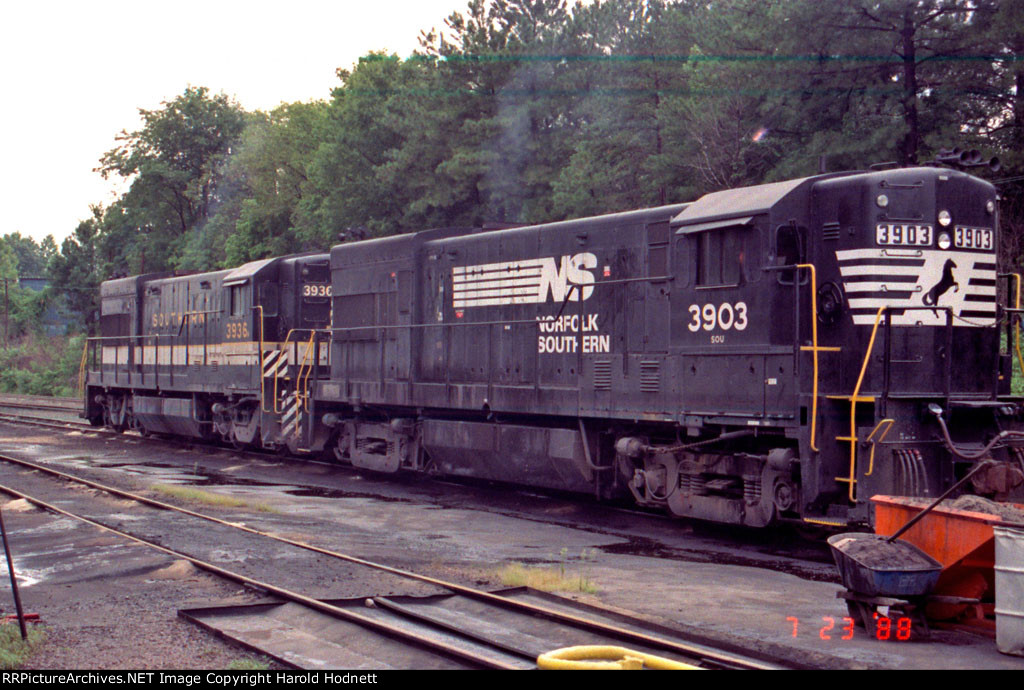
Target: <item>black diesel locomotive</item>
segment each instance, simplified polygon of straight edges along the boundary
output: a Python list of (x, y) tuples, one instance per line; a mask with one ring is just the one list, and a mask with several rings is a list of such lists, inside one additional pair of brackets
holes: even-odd
[(89, 342), (84, 415), (97, 424), (330, 454), (355, 466), (375, 471), (422, 470), (632, 499), (686, 517), (756, 526), (787, 519), (838, 525), (870, 522), (872, 494), (936, 496), (984, 459), (997, 461), (972, 484), (981, 493), (1018, 496), (1024, 475), (1023, 404), (1009, 395), (1021, 278), (999, 273), (997, 192), (989, 183), (950, 168), (923, 167), (825, 175), (714, 193), (688, 204), (497, 231), (437, 230), (338, 245), (327, 255), (295, 256), (256, 262), (231, 271), (177, 277), (141, 276), (103, 283), (102, 336)]

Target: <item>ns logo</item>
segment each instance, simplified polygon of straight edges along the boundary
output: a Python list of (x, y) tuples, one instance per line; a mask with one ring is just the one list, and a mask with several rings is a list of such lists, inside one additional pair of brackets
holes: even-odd
[(579, 253), (571, 256), (563, 255), (560, 259), (560, 263), (556, 266), (554, 257), (541, 259), (540, 283), (537, 302), (547, 301), (549, 293), (552, 301), (561, 302), (567, 298), (571, 301), (587, 300), (593, 292), (594, 274), (589, 270), (597, 267), (597, 257), (591, 253)]
[(576, 254), (456, 267), (452, 271), (453, 305), (456, 309), (467, 307), (506, 305), (539, 304), (549, 301), (560, 302), (567, 300), (576, 302), (588, 299), (594, 291), (595, 278), (591, 269), (597, 268), (598, 260), (593, 253), (585, 252)]

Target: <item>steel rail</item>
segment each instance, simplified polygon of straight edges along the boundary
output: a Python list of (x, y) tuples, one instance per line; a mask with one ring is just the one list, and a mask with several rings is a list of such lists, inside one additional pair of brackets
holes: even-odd
[(54, 428), (61, 429), (66, 431), (70, 430), (95, 433), (100, 434), (108, 434), (113, 433), (108, 430), (100, 427), (94, 427), (86, 423), (70, 420), (57, 420), (48, 418), (34, 417), (10, 414), (0, 412), (0, 422), (12, 422), (22, 424), (29, 424), (46, 428)]
[(75, 406), (65, 405), (60, 405), (19, 401), (11, 401), (0, 399), (0, 408), (7, 408), (31, 410), (73, 412), (78, 413), (82, 408), (82, 404), (80, 400)]
[(124, 538), (149, 547), (175, 558), (186, 560), (197, 567), (229, 580), (260, 589), (274, 595), (333, 617), (348, 621), (374, 630), (385, 635), (402, 639), (489, 669), (508, 670), (517, 670), (515, 667), (493, 658), (473, 653), (374, 619), (324, 602), (311, 597), (246, 576), (114, 528), (87, 517), (73, 513), (7, 486), (0, 484), (0, 491), (16, 496), (52, 512), (76, 519)]
[(688, 656), (702, 658), (732, 667), (755, 670), (781, 670), (788, 667), (735, 654), (694, 643), (684, 643), (590, 619), (543, 606), (515, 600), (504, 596), (382, 564), (283, 537), (136, 494), (78, 477), (35, 463), (0, 454), (0, 460), (17, 464), (148, 505), (177, 512), (341, 560), (443, 588), (462, 595), (506, 608), (523, 611), (595, 632), (606, 634), (621, 640), (643, 644)]

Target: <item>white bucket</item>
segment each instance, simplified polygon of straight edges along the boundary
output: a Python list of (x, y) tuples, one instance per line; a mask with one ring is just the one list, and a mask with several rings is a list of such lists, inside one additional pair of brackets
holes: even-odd
[(993, 529), (995, 537), (995, 592), (996, 638), (998, 652), (1014, 655), (1024, 656), (1024, 529), (995, 526)]

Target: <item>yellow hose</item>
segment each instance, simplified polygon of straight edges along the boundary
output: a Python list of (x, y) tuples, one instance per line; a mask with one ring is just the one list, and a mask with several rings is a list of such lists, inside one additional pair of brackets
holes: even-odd
[(657, 670), (701, 670), (697, 666), (686, 664), (669, 659), (639, 652), (616, 646), (573, 646), (559, 649), (540, 655), (537, 660), (538, 667), (547, 670), (640, 670), (646, 668)]

